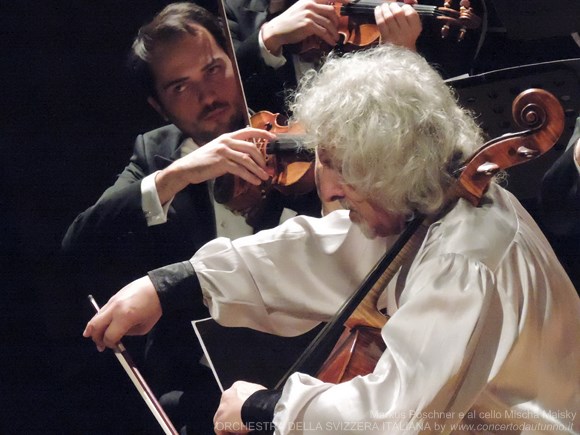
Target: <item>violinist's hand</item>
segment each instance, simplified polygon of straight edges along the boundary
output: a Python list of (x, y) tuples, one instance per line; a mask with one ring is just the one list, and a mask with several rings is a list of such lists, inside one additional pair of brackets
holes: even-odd
[(402, 6), (393, 1), (386, 2), (375, 8), (375, 18), (381, 37), (381, 43), (387, 42), (407, 48), (416, 52), (416, 41), (422, 30), (422, 26), (420, 18), (417, 12), (411, 5), (418, 2), (415, 0), (405, 0), (405, 4)]
[(338, 30), (339, 18), (336, 13), (333, 5), (328, 4), (328, 0), (299, 0), (280, 15), (267, 22), (262, 26), (261, 35), (265, 46), (269, 52), (275, 55), (280, 55), (283, 46), (298, 43), (311, 36), (317, 36), (331, 46), (335, 46), (339, 38)]
[(149, 332), (162, 315), (161, 305), (155, 289), (149, 277), (146, 276), (136, 280), (124, 287), (111, 298), (88, 323), (83, 333), (83, 337), (92, 338), (100, 352), (107, 347), (114, 349), (124, 335), (142, 335)]
[(262, 385), (241, 381), (236, 381), (230, 388), (223, 392), (221, 398), (219, 406), (214, 416), (214, 430), (217, 435), (240, 434), (250, 433), (250, 430), (243, 423), (241, 417), (241, 412), (242, 406), (246, 399), (255, 392), (266, 388)]
[(264, 156), (252, 140), (257, 139), (271, 140), (275, 138), (274, 134), (262, 129), (248, 127), (231, 133), (223, 134), (189, 154), (177, 160), (156, 175), (155, 182), (161, 205), (165, 203), (190, 184), (197, 184), (230, 173), (252, 184), (258, 185), (269, 178), (264, 169), (266, 165)]

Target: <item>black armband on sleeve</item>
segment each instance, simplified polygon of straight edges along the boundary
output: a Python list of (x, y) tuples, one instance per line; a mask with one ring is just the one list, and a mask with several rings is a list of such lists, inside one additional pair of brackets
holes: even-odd
[(259, 390), (250, 395), (242, 405), (241, 414), (242, 421), (246, 427), (255, 433), (266, 434), (272, 434), (274, 431), (273, 419), (275, 407), (282, 395), (282, 391), (276, 390), (265, 390)]
[(203, 299), (200, 284), (194, 269), (189, 261), (184, 261), (159, 268), (149, 272), (148, 275), (152, 282), (157, 292), (161, 305), (164, 314), (177, 311), (190, 310), (194, 310), (202, 303)]

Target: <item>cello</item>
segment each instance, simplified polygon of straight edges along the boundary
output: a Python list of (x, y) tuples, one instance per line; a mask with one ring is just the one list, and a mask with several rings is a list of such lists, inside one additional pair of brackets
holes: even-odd
[[(417, 250), (430, 226), (439, 216), (416, 216), (390, 249), (369, 273), (359, 288), (343, 305), (332, 320), (326, 324), (302, 354), (277, 383), (276, 388), (280, 388), (295, 371), (310, 374), (325, 382), (336, 383), (345, 382), (357, 376), (371, 373), (386, 348), (381, 336), (381, 330), (389, 318), (377, 310), (377, 303), (381, 293), (411, 253)], [(488, 142), (475, 152), (456, 173), (457, 180), (448, 193), (448, 202), (451, 203), (463, 197), (474, 206), (478, 206), (492, 179), (499, 172), (541, 156), (552, 148), (558, 140), (564, 129), (564, 110), (555, 96), (541, 89), (528, 89), (517, 96), (512, 105), (512, 116), (522, 131), (501, 136)]]

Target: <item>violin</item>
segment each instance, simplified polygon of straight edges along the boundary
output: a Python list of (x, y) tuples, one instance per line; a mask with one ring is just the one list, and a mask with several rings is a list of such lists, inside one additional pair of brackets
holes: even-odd
[(251, 116), (249, 124), (253, 127), (277, 133), (277, 138), (272, 141), (256, 140), (255, 144), (262, 153), (266, 162), (265, 171), (270, 175), (270, 179), (257, 186), (247, 182), (241, 178), (228, 174), (217, 178), (214, 184), (214, 198), (219, 203), (225, 204), (229, 209), (246, 217), (246, 221), (251, 225), (258, 218), (262, 211), (261, 205), (273, 189), (285, 195), (302, 195), (310, 192), (315, 188), (314, 173), (314, 152), (303, 147), (301, 128), (296, 125), (290, 126), (278, 122), (280, 116), (267, 111), (262, 111)]
[[(419, 249), (429, 228), (440, 216), (416, 216), (393, 245), (367, 276), (359, 288), (344, 304), (333, 319), (322, 329), (313, 341), (277, 384), (275, 388), (281, 388), (292, 373), (301, 372), (313, 375), (325, 382), (338, 383), (347, 381), (357, 376), (371, 373), (386, 348), (381, 336), (381, 330), (389, 318), (376, 309), (379, 298), (385, 287), (411, 255)], [(492, 179), (498, 172), (529, 161), (542, 155), (551, 149), (557, 142), (564, 129), (564, 111), (557, 98), (542, 89), (529, 89), (517, 96), (512, 105), (512, 114), (516, 124), (525, 130), (501, 136), (484, 144), (455, 174), (457, 180), (448, 193), (448, 206), (460, 198), (465, 198), (474, 206), (478, 206)]]
[[(339, 17), (339, 41), (335, 47), (330, 46), (319, 38), (315, 36), (307, 38), (296, 46), (294, 50), (304, 62), (314, 62), (334, 48), (340, 52), (347, 52), (369, 47), (378, 44), (380, 40), (380, 34), (374, 18), (374, 9), (385, 1), (383, 0), (353, 0), (347, 3), (333, 3), (335, 11)], [(440, 7), (430, 5), (418, 4), (411, 5), (418, 13), (422, 19), (432, 19), (441, 24), (440, 37), (447, 40), (452, 34), (452, 29), (458, 29), (456, 36), (456, 41), (463, 41), (468, 30), (480, 28), (482, 20), (472, 8), (469, 0), (460, 0), (459, 9), (452, 9), (451, 0), (445, 0), (444, 6)], [(397, 2), (402, 5), (405, 3)]]
[[(286, 195), (302, 195), (310, 192), (315, 189), (314, 172), (314, 153), (303, 147), (301, 137), (302, 130), (298, 125), (288, 126), (279, 114), (275, 114), (268, 111), (260, 111), (249, 117), (249, 109), (242, 113), (247, 126), (266, 130), (277, 134), (277, 139), (273, 141), (256, 140), (255, 144), (265, 158), (266, 164), (266, 172), (270, 175), (270, 179), (257, 186), (231, 174), (226, 174), (217, 178), (214, 183), (213, 191), (216, 202), (223, 204), (232, 211), (245, 217), (248, 224), (252, 226), (259, 221), (262, 213), (266, 212), (267, 197), (274, 190)], [(238, 89), (247, 109), (247, 103), (235, 54), (229, 27), (225, 25), (223, 29), (226, 39), (226, 50), (232, 62), (237, 80)], [(223, 22), (228, 23), (223, 1), (218, 1), (218, 11)]]

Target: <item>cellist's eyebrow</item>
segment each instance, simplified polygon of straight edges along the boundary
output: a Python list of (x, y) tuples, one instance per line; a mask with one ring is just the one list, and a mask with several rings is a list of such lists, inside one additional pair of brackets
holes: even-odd
[(336, 165), (332, 158), (330, 156), (328, 151), (321, 147), (318, 147), (317, 150), (318, 159), (322, 165), (327, 167), (340, 173), (342, 172), (341, 169), (341, 165)]

